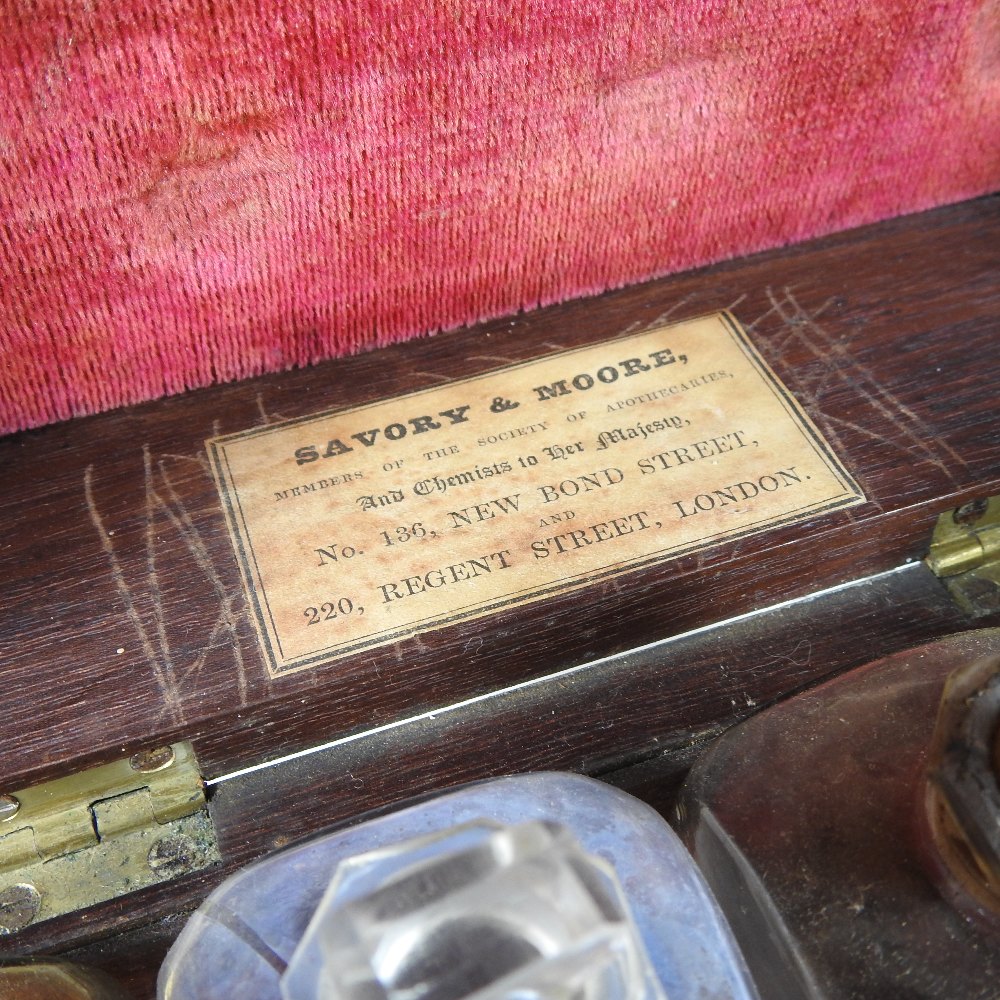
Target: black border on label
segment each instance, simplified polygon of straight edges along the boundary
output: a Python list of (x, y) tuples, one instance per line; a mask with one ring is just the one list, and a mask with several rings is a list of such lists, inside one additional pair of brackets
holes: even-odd
[[(735, 540), (866, 502), (866, 498), (801, 406), (769, 368), (738, 321), (728, 310), (634, 332), (627, 335), (555, 352), (408, 393), (392, 396), (344, 409), (331, 408), (324, 411), (209, 439), (206, 446), (240, 569), (245, 590), (255, 614), (255, 623), (271, 679), (329, 663), (421, 633), (477, 619), (507, 608), (529, 604), (726, 542)], [(546, 584), (482, 603), (467, 605), (342, 644), (333, 644), (286, 662), (250, 537), (250, 533), (225, 451), (225, 445), (335, 416), (359, 412), (392, 400), (404, 400), (440, 390), (444, 385), (457, 386), (558, 358), (647, 336), (652, 332), (718, 317), (725, 332), (729, 333), (763, 383), (781, 405), (802, 437), (843, 487), (843, 492), (811, 505), (746, 525), (736, 530), (705, 536), (694, 542), (606, 566), (603, 570), (559, 578)], [(274, 637), (273, 645), (265, 618), (270, 621)]]

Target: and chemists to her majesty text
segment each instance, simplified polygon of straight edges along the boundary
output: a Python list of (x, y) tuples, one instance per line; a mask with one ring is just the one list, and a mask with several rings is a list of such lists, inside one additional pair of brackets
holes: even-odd
[(803, 412), (761, 359), (731, 315), (718, 314), (546, 357), (408, 395), (216, 438), (207, 444), (271, 674), (280, 674), (558, 593), (720, 542), (864, 501), (860, 491)]

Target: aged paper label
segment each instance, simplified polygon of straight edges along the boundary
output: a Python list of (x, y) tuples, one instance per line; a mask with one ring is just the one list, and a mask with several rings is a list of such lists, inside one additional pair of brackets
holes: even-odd
[(805, 414), (768, 368), (732, 316), (718, 314), (500, 369), (480, 376), (341, 411), (328, 412), (212, 439), (208, 449), (271, 674), (298, 670), (421, 632), (471, 620), (727, 540), (863, 502), (862, 494)]

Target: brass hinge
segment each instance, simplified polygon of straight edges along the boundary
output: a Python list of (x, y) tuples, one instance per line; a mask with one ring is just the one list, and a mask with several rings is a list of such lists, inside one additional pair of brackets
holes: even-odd
[(204, 868), (220, 860), (195, 755), (190, 743), (179, 743), (0, 796), (0, 934), (10, 934), (30, 925)]
[(926, 562), (931, 570), (945, 582), (957, 603), (969, 614), (979, 616), (1000, 610), (1000, 496), (970, 502), (941, 516), (935, 528)]

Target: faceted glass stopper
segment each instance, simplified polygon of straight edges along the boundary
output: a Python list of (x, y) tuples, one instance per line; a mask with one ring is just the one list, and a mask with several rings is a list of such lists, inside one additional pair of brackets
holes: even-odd
[[(285, 1000), (553, 1000), (658, 1000), (663, 997), (628, 911), (625, 896), (612, 869), (601, 858), (585, 853), (570, 833), (554, 823), (533, 822), (507, 827), (481, 821), (356, 857), (341, 866), (282, 982)], [(311, 961), (320, 968), (309, 971), (297, 965)]]

